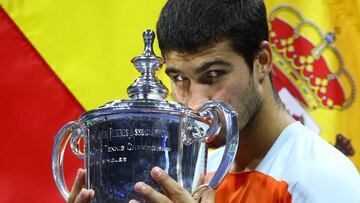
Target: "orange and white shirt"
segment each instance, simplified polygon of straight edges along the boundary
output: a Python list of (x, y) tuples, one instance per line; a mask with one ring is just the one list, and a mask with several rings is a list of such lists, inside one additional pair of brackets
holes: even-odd
[[(285, 128), (264, 158), (255, 170), (236, 173), (228, 173), (224, 180), (216, 190), (216, 203), (235, 203), (244, 202), (248, 203), (279, 202), (311, 203), (318, 202), (331, 203), (329, 202), (360, 203), (360, 175), (356, 168), (350, 160), (334, 147), (317, 135), (305, 127), (299, 122), (295, 122)], [(209, 166), (208, 171), (215, 171), (221, 159), (223, 148), (220, 148), (209, 154)]]

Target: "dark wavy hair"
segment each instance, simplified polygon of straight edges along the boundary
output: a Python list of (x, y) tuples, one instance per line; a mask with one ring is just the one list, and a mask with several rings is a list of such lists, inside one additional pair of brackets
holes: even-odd
[(168, 0), (162, 10), (157, 23), (157, 34), (160, 48), (163, 55), (168, 51), (176, 51), (182, 53), (194, 53), (200, 48), (210, 46), (214, 43), (224, 40), (229, 40), (235, 52), (243, 56), (248, 66), (252, 69), (253, 60), (260, 48), (259, 46), (261, 41), (268, 40), (268, 28), (266, 10), (263, 0)]

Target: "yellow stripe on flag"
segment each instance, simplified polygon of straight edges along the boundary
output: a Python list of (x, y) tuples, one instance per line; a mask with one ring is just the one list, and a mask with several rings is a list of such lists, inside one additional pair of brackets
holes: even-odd
[[(56, 1), (40, 0), (34, 1), (2, 0), (1, 4), (7, 12), (54, 71), (61, 79), (86, 110), (90, 110), (114, 99), (127, 98), (126, 88), (137, 78), (139, 74), (130, 62), (133, 57), (140, 54), (143, 49), (142, 32), (146, 29), (155, 29), (157, 19), (165, 0), (150, 1), (144, 0), (132, 1), (128, 0), (88, 1), (76, 1), (68, 0)], [(161, 55), (156, 41), (154, 45), (156, 54)], [(169, 81), (164, 82), (169, 88)]]

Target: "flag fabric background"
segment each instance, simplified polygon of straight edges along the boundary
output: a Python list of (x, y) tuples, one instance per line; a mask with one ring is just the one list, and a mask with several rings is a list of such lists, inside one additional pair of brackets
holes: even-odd
[(270, 40), (273, 49), (274, 75), (275, 86), (289, 111), (294, 117), (298, 119), (344, 153), (360, 168), (360, 138), (359, 134), (360, 128), (360, 102), (358, 96), (360, 73), (359, 69), (360, 59), (357, 51), (360, 47), (360, 2), (355, 0), (318, 0), (314, 1), (276, 0), (266, 0), (270, 33)]
[[(10, 0), (0, 0), (0, 104), (2, 111), (0, 126), (2, 130), (0, 138), (0, 202), (63, 202), (62, 198), (57, 190), (51, 174), (51, 156), (54, 135), (66, 122), (77, 119), (82, 112), (93, 109), (114, 99), (127, 98), (126, 89), (139, 75), (130, 62), (133, 57), (140, 54), (143, 48), (142, 31), (149, 28), (154, 30), (156, 21), (165, 0), (150, 1), (142, 0), (133, 1), (127, 0), (118, 1), (114, 0), (102, 1), (38, 0), (34, 1)], [(267, 0), (268, 13), (277, 8), (269, 23), (273, 35), (272, 42), (277, 54), (274, 61), (276, 86), (290, 111), (331, 143), (348, 152), (353, 149), (349, 156), (356, 165), (360, 168), (360, 147), (359, 126), (360, 105), (356, 95), (360, 74), (356, 67), (360, 64), (356, 51), (360, 49), (359, 38), (359, 3), (355, 1), (294, 1)], [(281, 63), (294, 57), (288, 51), (311, 50), (318, 47), (324, 43), (324, 48), (318, 50), (316, 57), (321, 58), (324, 69), (330, 75), (339, 71), (338, 65), (342, 62), (349, 76), (342, 76), (336, 84), (326, 92), (339, 103), (311, 103), (302, 89), (298, 84), (310, 85), (314, 84), (301, 82), (302, 77), (295, 79), (288, 75), (289, 71), (295, 68), (297, 76), (302, 76), (301, 68)], [(78, 167), (82, 167), (82, 162), (68, 151), (65, 156), (65, 170), (66, 178), (70, 186)], [(328, 46), (316, 30), (326, 33), (335, 33), (336, 40), (330, 44), (339, 52), (335, 55), (330, 51), (324, 51)], [(312, 21), (299, 32), (299, 38), (294, 37), (291, 42), (292, 28), (296, 28), (299, 13), (303, 22)], [(162, 71), (158, 74), (169, 88), (169, 83)], [(308, 46), (291, 45), (300, 39)], [(160, 55), (156, 42), (154, 46), (156, 54)], [(328, 85), (322, 77), (319, 84)], [(319, 95), (320, 89), (315, 89), (314, 95)], [(336, 136), (342, 134), (337, 144)], [(305, 58), (311, 62), (307, 54)]]
[[(0, 202), (64, 202), (55, 185), (51, 172), (51, 157), (54, 135), (63, 125), (72, 120), (76, 120), (82, 112), (93, 109), (110, 101), (127, 97), (126, 88), (140, 75), (130, 62), (133, 57), (142, 53), (143, 49), (142, 32), (146, 29), (155, 29), (156, 21), (165, 1), (148, 1), (144, 0), (132, 1), (118, 1), (114, 0), (106, 1), (72, 1), (68, 0), (56, 1), (52, 0), (48, 1), (42, 0), (31, 1), (13, 0), (0, 0), (0, 65), (1, 71), (0, 78), (1, 96), (0, 105), (2, 109), (0, 146)], [(69, 151), (65, 156), (65, 174), (69, 189), (76, 172), (77, 168), (82, 166), (82, 161), (77, 158)], [(161, 55), (155, 42), (155, 53)], [(158, 74), (163, 76), (163, 71)]]

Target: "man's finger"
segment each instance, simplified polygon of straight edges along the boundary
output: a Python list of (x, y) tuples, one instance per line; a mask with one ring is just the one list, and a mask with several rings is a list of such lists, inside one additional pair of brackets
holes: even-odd
[(84, 188), (83, 188), (77, 196), (74, 203), (90, 203), (94, 196), (94, 191), (92, 189), (88, 190)]
[(70, 203), (74, 203), (77, 195), (78, 195), (82, 188), (85, 183), (85, 177), (86, 173), (84, 169), (78, 169), (76, 177), (73, 185), (67, 202)]
[(215, 201), (215, 192), (212, 190), (208, 190), (204, 192), (201, 197), (201, 201), (199, 202), (204, 203), (214, 203)]
[(179, 183), (178, 183), (161, 169), (158, 167), (154, 167), (151, 172), (151, 174), (152, 178), (166, 191), (164, 191), (168, 197), (172, 200), (176, 202), (194, 202), (194, 200), (191, 196), (185, 189), (181, 187)]
[[(215, 192), (212, 190), (210, 189), (206, 191), (202, 194), (201, 199), (201, 201), (199, 202), (204, 203), (213, 203), (215, 200)], [(215, 174), (214, 172), (210, 172), (212, 173), (207, 173), (204, 177), (203, 175), (203, 180), (202, 184), (204, 184), (209, 183)]]
[(142, 182), (139, 182), (135, 184), (134, 189), (137, 193), (141, 195), (147, 202), (154, 203), (173, 203), (167, 197), (154, 189), (148, 185)]

